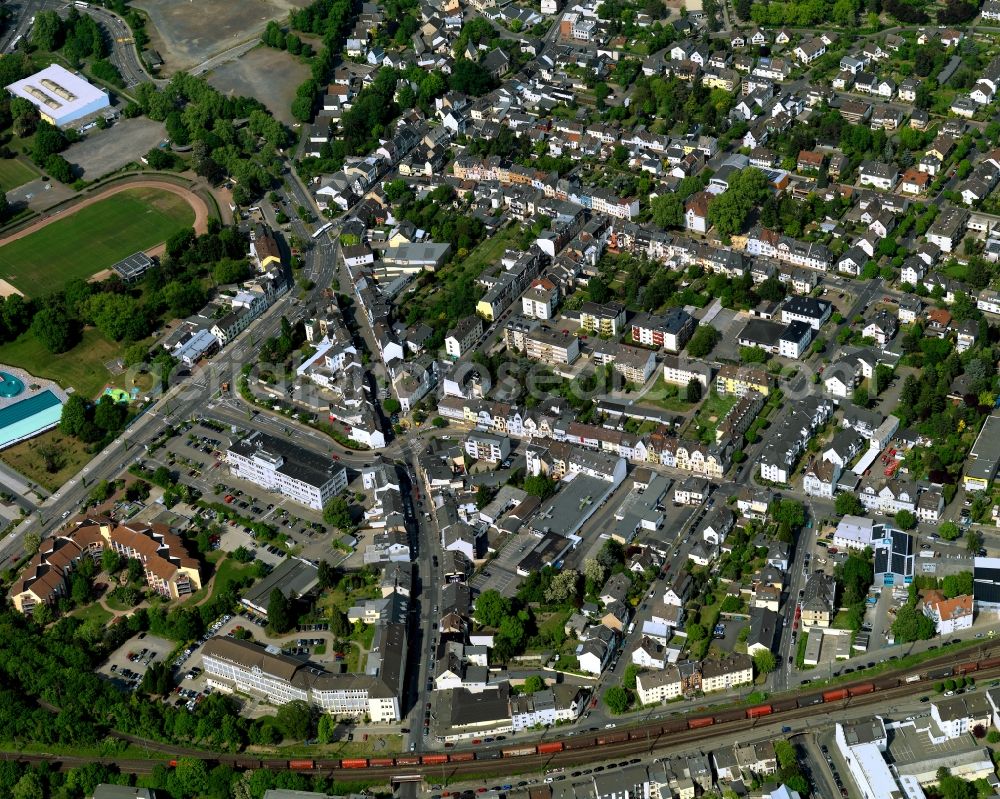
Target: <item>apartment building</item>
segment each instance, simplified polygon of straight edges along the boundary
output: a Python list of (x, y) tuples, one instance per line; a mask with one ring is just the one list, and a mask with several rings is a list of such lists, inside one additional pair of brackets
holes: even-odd
[(625, 323), (626, 311), (622, 304), (615, 302), (600, 304), (588, 301), (583, 304), (580, 311), (580, 325), (581, 329), (601, 336), (614, 337), (620, 334)]
[(87, 557), (99, 561), (104, 550), (110, 548), (127, 558), (139, 561), (142, 565), (147, 586), (166, 599), (175, 599), (189, 595), (202, 587), (198, 561), (189, 555), (181, 539), (165, 525), (136, 523), (116, 524), (108, 519), (87, 519), (68, 534), (46, 538), (11, 590), (11, 600), (21, 613), (30, 614), (38, 604), (52, 605), (68, 593), (70, 577), (82, 558)]

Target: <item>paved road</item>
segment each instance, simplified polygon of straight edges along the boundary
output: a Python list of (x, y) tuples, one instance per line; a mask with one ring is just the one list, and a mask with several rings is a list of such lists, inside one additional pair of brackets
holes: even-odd
[(189, 70), (189, 74), (196, 76), (204, 74), (221, 65), (237, 59), (261, 43), (258, 34), (254, 37), (211, 57)]
[(12, 17), (9, 27), (0, 39), (0, 53), (8, 53), (13, 51), (21, 38), (28, 36), (34, 16), (42, 10), (56, 10), (66, 6), (65, 0), (21, 0), (21, 2), (9, 3), (4, 4), (12, 12)]
[(91, 5), (82, 11), (98, 21), (107, 34), (111, 50), (109, 60), (117, 67), (123, 78), (127, 89), (151, 80), (136, 48), (131, 30), (124, 20), (108, 10)]

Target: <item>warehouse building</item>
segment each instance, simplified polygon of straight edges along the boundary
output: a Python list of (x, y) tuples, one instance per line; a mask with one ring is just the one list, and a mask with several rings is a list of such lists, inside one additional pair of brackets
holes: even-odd
[(52, 65), (29, 77), (11, 84), (5, 88), (11, 95), (27, 100), (37, 108), (41, 117), (57, 127), (64, 127), (109, 107), (110, 101), (108, 93), (93, 86), (83, 78), (56, 64)]

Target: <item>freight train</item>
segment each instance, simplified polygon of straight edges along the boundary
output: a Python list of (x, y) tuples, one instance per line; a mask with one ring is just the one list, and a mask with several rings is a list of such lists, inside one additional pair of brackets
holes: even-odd
[[(822, 704), (842, 702), (858, 696), (893, 689), (905, 684), (942, 679), (956, 675), (965, 675), (1000, 667), (1000, 656), (988, 659), (968, 662), (905, 677), (888, 677), (800, 696), (773, 700), (768, 703), (746, 708), (731, 708), (709, 714), (670, 719), (661, 723), (630, 730), (608, 731), (591, 735), (575, 735), (564, 740), (446, 753), (403, 755), (382, 758), (306, 759), (258, 759), (236, 756), (219, 756), (219, 762), (240, 769), (269, 768), (279, 770), (353, 770), (371, 768), (429, 766), (485, 760), (496, 760), (557, 753), (599, 747), (631, 740), (652, 740), (658, 737), (732, 722), (757, 719)], [(171, 760), (168, 765), (176, 766), (177, 760)]]

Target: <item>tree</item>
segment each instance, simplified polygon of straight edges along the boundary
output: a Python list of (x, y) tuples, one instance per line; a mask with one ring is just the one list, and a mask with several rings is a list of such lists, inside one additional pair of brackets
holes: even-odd
[(52, 177), (64, 184), (71, 184), (75, 179), (72, 167), (66, 159), (62, 155), (56, 154), (51, 154), (45, 159), (44, 166), (45, 171)]
[(61, 309), (48, 307), (37, 312), (31, 324), (31, 332), (46, 348), (49, 352), (56, 354), (64, 352), (71, 348), (74, 343), (74, 332), (69, 319)]
[(555, 604), (562, 604), (577, 598), (580, 574), (575, 570), (567, 569), (559, 572), (553, 577), (545, 591), (545, 601)]
[(327, 560), (321, 560), (318, 566), (317, 578), (320, 589), (330, 589), (336, 586), (339, 581), (339, 574), (336, 569)]
[(41, 538), (39, 534), (34, 532), (30, 532), (25, 535), (23, 541), (23, 548), (26, 554), (34, 554), (40, 548)]
[(627, 690), (619, 684), (606, 689), (604, 696), (604, 702), (608, 709), (614, 714), (621, 714), (627, 711), (630, 703), (630, 698)]
[(28, 770), (18, 780), (11, 790), (11, 799), (44, 799), (45, 794), (41, 778), (39, 772), (34, 770)]
[(917, 520), (914, 514), (907, 510), (904, 509), (897, 512), (894, 518), (897, 525), (903, 530), (910, 530), (917, 526)]
[(906, 643), (918, 640), (926, 640), (932, 638), (935, 633), (935, 623), (910, 604), (904, 604), (897, 612), (895, 620), (892, 625), (892, 632), (897, 643)]
[(862, 515), (864, 512), (864, 508), (860, 500), (855, 494), (848, 492), (842, 492), (836, 495), (835, 504), (835, 510), (838, 515)]
[(639, 667), (634, 663), (630, 663), (626, 668), (622, 678), (622, 685), (629, 690), (636, 690), (636, 685), (637, 677), (640, 671)]
[(83, 427), (88, 422), (88, 409), (86, 400), (78, 394), (74, 393), (69, 396), (61, 411), (60, 424), (60, 430), (67, 435), (78, 436)]
[(594, 558), (589, 558), (585, 560), (583, 570), (584, 576), (587, 581), (598, 587), (603, 585), (606, 577), (606, 572), (605, 568), (599, 561)]
[(769, 510), (773, 519), (780, 524), (787, 527), (791, 532), (804, 526), (806, 515), (804, 504), (795, 500), (787, 499), (783, 499), (779, 501), (773, 502)]
[(307, 702), (300, 700), (294, 700), (280, 706), (275, 719), (278, 726), (287, 738), (298, 741), (304, 741), (308, 739), (312, 724), (312, 710)]
[(942, 538), (949, 541), (957, 539), (960, 535), (960, 528), (956, 523), (949, 521), (944, 521), (939, 527), (939, 533)]
[(690, 356), (697, 358), (703, 358), (708, 356), (712, 351), (720, 339), (720, 335), (718, 331), (710, 325), (700, 324), (687, 345), (687, 351)]
[(531, 675), (526, 678), (522, 688), (522, 693), (531, 694), (543, 690), (545, 687), (545, 683), (541, 676), (537, 675)]
[(942, 591), (947, 599), (962, 595), (968, 595), (973, 593), (973, 574), (969, 571), (964, 571), (958, 573), (945, 576), (942, 581)]
[(116, 551), (108, 547), (103, 550), (101, 559), (102, 565), (102, 569), (110, 575), (120, 571), (124, 564), (124, 558)]
[(973, 555), (977, 555), (982, 545), (982, 537), (980, 533), (970, 528), (967, 530), (965, 538), (966, 547), (968, 552)]
[(722, 236), (730, 236), (742, 230), (750, 213), (757, 208), (770, 191), (767, 177), (758, 169), (751, 167), (735, 174), (730, 180), (728, 189), (710, 201), (708, 208), (708, 218)]
[(686, 389), (686, 400), (690, 403), (696, 403), (700, 401), (702, 397), (702, 384), (698, 379), (692, 378), (688, 383)]
[(769, 650), (760, 650), (754, 654), (753, 658), (755, 667), (758, 674), (763, 675), (771, 673), (776, 667), (776, 659), (774, 654)]
[(294, 619), (291, 604), (288, 599), (279, 588), (274, 588), (269, 596), (268, 609), (268, 626), (278, 633), (288, 632), (294, 625)]
[(63, 34), (63, 22), (55, 11), (40, 11), (35, 17), (31, 32), (31, 42), (39, 49), (52, 52), (58, 50), (62, 44)]
[(352, 531), (354, 527), (349, 503), (347, 499), (342, 496), (336, 496), (326, 506), (323, 511), (323, 518), (326, 523), (339, 529), (345, 531)]
[(503, 620), (511, 615), (511, 601), (495, 590), (490, 589), (480, 594), (475, 601), (474, 617), (477, 622), (485, 627), (498, 628)]
[(541, 499), (545, 499), (555, 494), (556, 482), (548, 476), (542, 475), (525, 477), (523, 485), (523, 490), (532, 495)]
[(651, 205), (654, 223), (663, 229), (684, 227), (684, 201), (675, 193), (663, 193), (654, 198)]
[(496, 87), (497, 81), (483, 66), (466, 58), (458, 58), (452, 66), (452, 71), (448, 79), (449, 86), (452, 90), (476, 97), (482, 96)]
[(863, 386), (859, 386), (852, 392), (852, 402), (857, 406), (861, 408), (865, 408), (869, 405), (870, 398), (868, 390)]
[(397, 414), (401, 409), (401, 405), (398, 399), (390, 397), (383, 402), (383, 409), (388, 414)]

